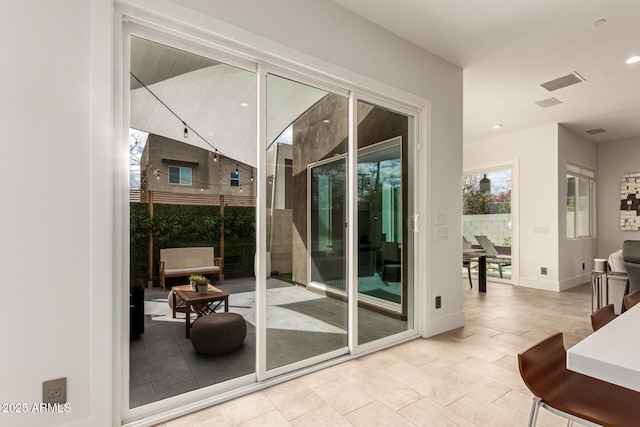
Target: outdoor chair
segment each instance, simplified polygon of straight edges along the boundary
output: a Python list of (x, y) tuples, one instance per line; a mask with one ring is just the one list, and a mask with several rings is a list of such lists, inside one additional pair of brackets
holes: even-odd
[(486, 255), (486, 262), (497, 265), (499, 270), (500, 278), (503, 278), (503, 274), (502, 267), (511, 265), (511, 255), (504, 255), (499, 253), (492, 242), (487, 236), (481, 235), (480, 236), (476, 235), (475, 237), (478, 242), (482, 247)]
[(640, 393), (635, 391), (568, 370), (566, 366), (566, 351), (564, 347), (562, 333), (556, 333), (521, 352), (518, 356), (518, 360), (521, 377), (534, 396), (532, 402), (528, 426), (535, 426), (540, 406), (567, 419), (570, 426), (575, 421), (587, 426), (638, 426), (638, 405), (640, 405)]
[(640, 291), (635, 291), (633, 292), (628, 294), (624, 296), (623, 300), (623, 304), (625, 308), (625, 310), (629, 310), (630, 309), (637, 304), (640, 303)]
[(471, 259), (469, 255), (463, 255), (463, 266), (467, 269), (470, 286), (470, 288), (473, 288), (471, 273)]
[[(463, 252), (463, 267), (467, 269), (469, 279), (470, 287), (471, 288), (473, 288), (471, 273), (471, 258), (472, 258), (471, 254)], [(466, 251), (472, 249), (472, 245), (463, 235), (463, 250)]]
[(614, 304), (608, 304), (595, 312), (591, 314), (591, 322), (593, 330), (596, 331), (617, 317), (614, 311)]

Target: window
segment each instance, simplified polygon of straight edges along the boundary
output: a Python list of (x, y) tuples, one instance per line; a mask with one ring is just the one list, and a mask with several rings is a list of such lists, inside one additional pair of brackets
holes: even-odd
[(571, 239), (589, 237), (594, 236), (594, 223), (593, 216), (595, 176), (594, 172), (581, 167), (569, 164), (567, 167), (567, 238)]
[(192, 185), (192, 169), (188, 167), (169, 166), (168, 170), (169, 172), (169, 184), (186, 185)]
[(231, 171), (230, 174), (230, 186), (233, 187), (239, 187), (239, 183), (240, 181), (239, 176), (239, 172), (237, 171)]

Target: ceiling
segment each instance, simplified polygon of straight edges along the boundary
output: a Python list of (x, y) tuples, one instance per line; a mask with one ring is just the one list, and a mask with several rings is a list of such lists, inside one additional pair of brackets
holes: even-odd
[[(561, 123), (576, 133), (594, 142), (602, 142), (640, 136), (640, 63), (626, 65), (625, 60), (633, 55), (640, 55), (640, 0), (445, 0), (402, 0), (386, 1), (356, 0), (333, 0), (339, 4), (382, 27), (462, 68), (464, 79), (464, 142), (469, 143), (488, 138), (551, 123)], [(550, 92), (539, 85), (576, 71), (585, 81)], [(544, 109), (535, 103), (553, 97), (562, 103)], [(599, 128), (606, 129), (604, 133), (589, 135), (586, 131)], [(503, 124), (500, 129), (492, 129), (493, 124)], [(600, 19), (607, 20), (603, 24), (594, 25)]]
[[(247, 147), (255, 147), (256, 131), (256, 78), (254, 73), (181, 50), (137, 37), (132, 37), (130, 60), (130, 127), (136, 129), (193, 145), (254, 167), (257, 163), (256, 150)], [(273, 141), (302, 113), (326, 95), (325, 91), (275, 76), (267, 78), (267, 141)], [(183, 131), (188, 127), (187, 138)]]

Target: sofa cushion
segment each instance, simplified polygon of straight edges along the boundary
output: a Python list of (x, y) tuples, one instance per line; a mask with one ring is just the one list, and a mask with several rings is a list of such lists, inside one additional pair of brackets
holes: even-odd
[(183, 268), (179, 268), (165, 269), (164, 271), (166, 276), (177, 275), (183, 275), (192, 274), (203, 272), (207, 272), (218, 271), (221, 269), (217, 266), (210, 265), (212, 266), (189, 267)]
[(185, 248), (166, 248), (160, 250), (160, 259), (164, 264), (165, 271), (172, 269), (177, 269), (207, 266), (212, 265), (214, 261), (214, 247), (187, 247)]
[(610, 270), (614, 272), (622, 272), (622, 273), (626, 272), (623, 259), (622, 252), (622, 248), (609, 256), (608, 261), (608, 265)]

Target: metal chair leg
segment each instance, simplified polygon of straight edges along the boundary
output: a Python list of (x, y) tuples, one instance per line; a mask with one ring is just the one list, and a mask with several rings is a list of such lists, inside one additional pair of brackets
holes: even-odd
[(528, 427), (533, 427), (536, 425), (537, 417), (541, 402), (541, 401), (540, 397), (534, 396), (532, 400), (530, 415), (528, 425)]

